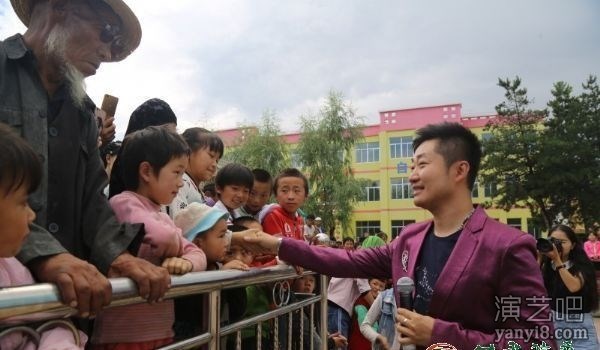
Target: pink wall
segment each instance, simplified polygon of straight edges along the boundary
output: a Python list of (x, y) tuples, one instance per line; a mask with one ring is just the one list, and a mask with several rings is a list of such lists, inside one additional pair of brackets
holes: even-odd
[(460, 122), (462, 105), (460, 104), (449, 104), (445, 105), (435, 106), (396, 110), (383, 111), (379, 112), (381, 129), (382, 131), (403, 130), (414, 130), (429, 124), (441, 123), (445, 121), (452, 122), (450, 121)]
[[(434, 106), (383, 111), (379, 112), (380, 120), (379, 124), (365, 126), (363, 130), (363, 137), (375, 136), (384, 131), (414, 130), (422, 127), (428, 124), (435, 124), (445, 122), (455, 122), (460, 123), (468, 128), (483, 127), (491, 120), (496, 117), (495, 115), (479, 116), (462, 116), (462, 103)], [(240, 129), (230, 129), (217, 132), (227, 146), (232, 145), (240, 138), (241, 134)], [(286, 143), (291, 144), (299, 143), (300, 137), (299, 132), (282, 135)], [(256, 130), (256, 128), (250, 128), (250, 130)]]

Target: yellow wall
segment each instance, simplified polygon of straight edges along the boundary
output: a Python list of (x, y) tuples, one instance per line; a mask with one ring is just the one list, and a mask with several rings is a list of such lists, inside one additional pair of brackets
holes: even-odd
[[(355, 177), (380, 181), (380, 201), (359, 202), (355, 207), (352, 224), (353, 232), (346, 232), (345, 235), (354, 236), (356, 232), (356, 221), (379, 221), (381, 229), (391, 237), (392, 227), (392, 220), (413, 220), (417, 222), (429, 219), (431, 215), (425, 210), (414, 206), (412, 199), (391, 199), (390, 182), (392, 178), (401, 177), (409, 178), (411, 161), (410, 157), (392, 159), (390, 153), (390, 137), (414, 136), (414, 130), (404, 131), (383, 131), (379, 135), (367, 137), (361, 142), (379, 142), (380, 149), (379, 156), (379, 162), (357, 163), (355, 158), (356, 152), (352, 153)], [(487, 210), (488, 215), (506, 224), (509, 219), (520, 219), (521, 230), (527, 231), (527, 219), (531, 217), (528, 209), (517, 208), (507, 211), (491, 208)], [(488, 197), (484, 197), (484, 185), (479, 183), (479, 196), (472, 198), (476, 204), (492, 200)], [(406, 163), (408, 168), (406, 173), (398, 173), (396, 165), (400, 162)], [(472, 131), (481, 137), (482, 128), (477, 128)]]

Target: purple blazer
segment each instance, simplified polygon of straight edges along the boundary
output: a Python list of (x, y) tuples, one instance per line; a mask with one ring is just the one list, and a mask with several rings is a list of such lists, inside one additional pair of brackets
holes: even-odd
[[(533, 343), (539, 344), (543, 341), (557, 350), (556, 343), (551, 339), (554, 332), (546, 291), (539, 266), (536, 261), (535, 239), (530, 235), (489, 218), (481, 207), (477, 208), (465, 226), (451, 254), (436, 283), (428, 314), (435, 319), (432, 335), (432, 344), (446, 342), (461, 350), (472, 350), (478, 345), (496, 344), (496, 349), (509, 348), (509, 342), (513, 341), (521, 345), (522, 349), (530, 349)], [(330, 249), (316, 248), (299, 241), (284, 239), (279, 250), (279, 258), (293, 265), (298, 265), (329, 276), (347, 278), (392, 278), (394, 282), (405, 276), (414, 279), (415, 266), (426, 234), (431, 226), (432, 220), (407, 226), (396, 239), (386, 246), (349, 252), (341, 249)]]

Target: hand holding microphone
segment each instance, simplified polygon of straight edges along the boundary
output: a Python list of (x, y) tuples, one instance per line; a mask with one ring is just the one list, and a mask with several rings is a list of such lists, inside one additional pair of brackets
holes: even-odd
[(416, 349), (416, 345), (427, 346), (431, 344), (431, 338), (435, 320), (431, 317), (425, 315), (421, 315), (413, 311), (413, 293), (415, 288), (413, 280), (408, 277), (402, 277), (397, 282), (396, 288), (400, 302), (400, 306), (397, 310), (396, 317), (396, 328), (399, 335), (398, 342), (403, 345), (402, 350), (412, 350)]

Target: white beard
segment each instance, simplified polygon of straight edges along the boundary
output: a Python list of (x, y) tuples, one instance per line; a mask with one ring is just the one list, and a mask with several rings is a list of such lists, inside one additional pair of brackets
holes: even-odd
[(64, 79), (69, 90), (69, 94), (73, 102), (79, 110), (83, 107), (86, 95), (85, 76), (73, 65), (67, 61), (66, 54), (66, 44), (67, 40), (71, 33), (62, 26), (55, 26), (50, 33), (45, 44), (45, 51), (49, 58), (55, 60), (60, 66), (60, 73)]

